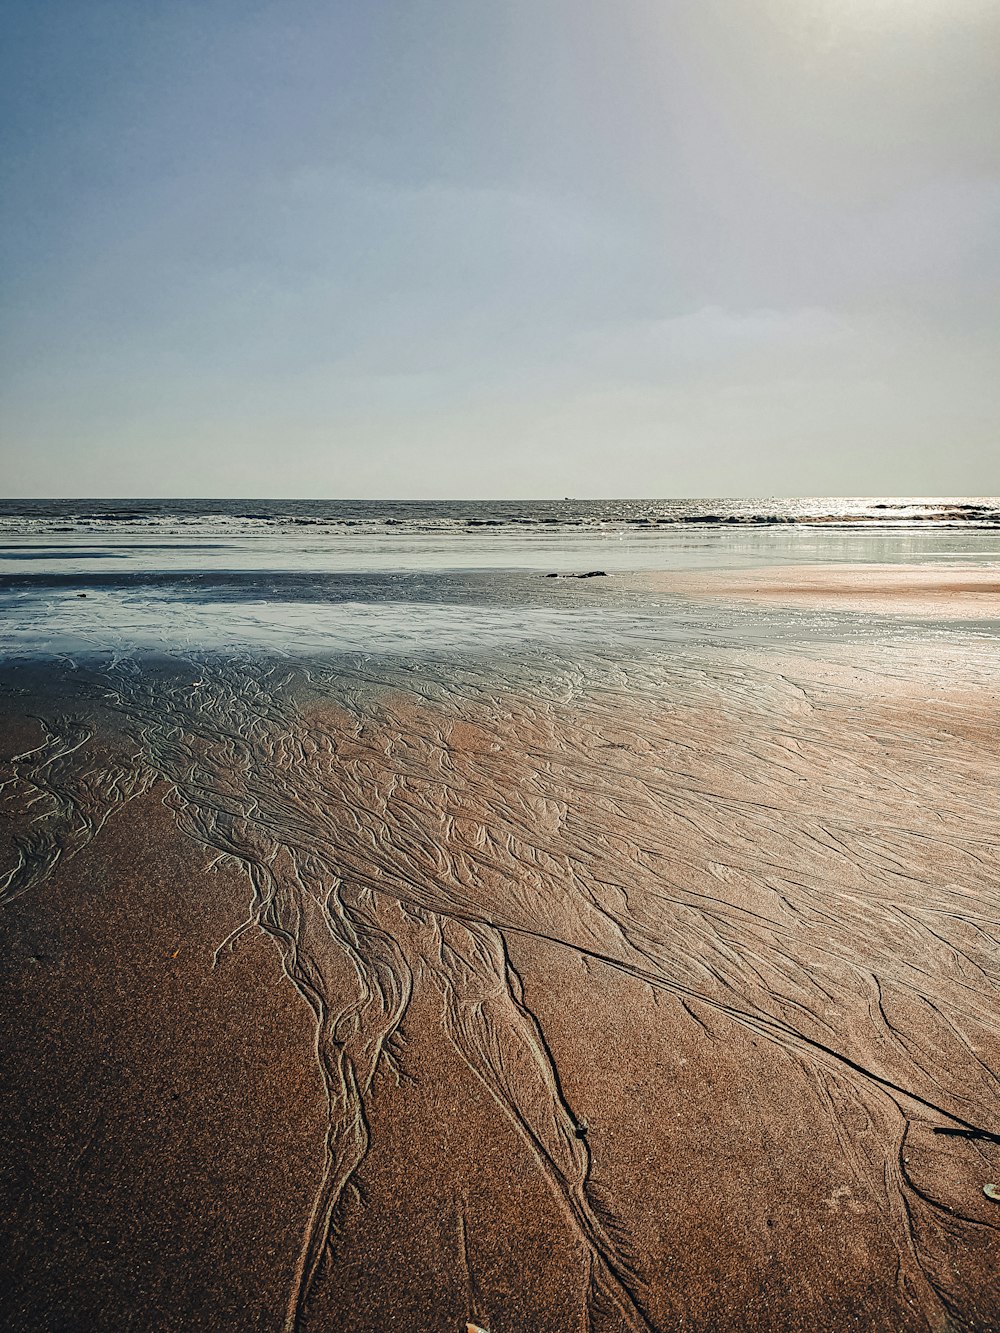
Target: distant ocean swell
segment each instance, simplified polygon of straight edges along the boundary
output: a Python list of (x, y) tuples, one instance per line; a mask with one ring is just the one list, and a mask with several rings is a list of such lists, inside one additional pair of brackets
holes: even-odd
[(1000, 498), (962, 498), (952, 499), (804, 499), (615, 501), (332, 501), (180, 500), (121, 501), (40, 500), (0, 501), (0, 531), (28, 535), (114, 528), (199, 529), (207, 532), (312, 527), (319, 529), (407, 529), (415, 531), (454, 531), (489, 528), (584, 528), (637, 530), (685, 525), (700, 526), (922, 526), (931, 524), (970, 528), (1000, 528)]

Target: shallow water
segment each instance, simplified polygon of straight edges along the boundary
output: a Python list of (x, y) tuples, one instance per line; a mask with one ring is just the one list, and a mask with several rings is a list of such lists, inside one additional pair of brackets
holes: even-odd
[[(822, 563), (1000, 563), (1000, 502), (988, 501), (719, 501), (382, 504), (282, 502), (8, 502), (0, 508), (0, 656), (157, 652), (174, 647), (306, 652), (486, 651), (520, 646), (599, 643), (606, 634), (626, 643), (761, 642), (894, 632), (885, 620), (716, 608), (630, 593), (625, 575), (631, 571), (711, 569)], [(599, 569), (603, 578), (572, 578)]]

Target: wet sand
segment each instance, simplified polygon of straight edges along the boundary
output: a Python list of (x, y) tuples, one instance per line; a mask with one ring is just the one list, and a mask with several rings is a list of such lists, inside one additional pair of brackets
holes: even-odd
[(202, 661), (100, 673), (6, 672), (3, 698), (3, 1027), (7, 1057), (0, 1082), (4, 1208), (12, 1241), (0, 1262), (0, 1326), (24, 1329), (462, 1330), (781, 1329), (994, 1329), (1000, 1314), (1000, 1209), (982, 1190), (1000, 1177), (1000, 901), (998, 673), (985, 649), (904, 644), (860, 657), (847, 646), (807, 656), (736, 653), (564, 666), (532, 682), (501, 663), (482, 675)]
[(689, 573), (657, 573), (641, 577), (642, 585), (657, 591), (722, 600), (743, 599), (759, 603), (821, 610), (850, 611), (965, 620), (1000, 619), (1000, 567), (967, 565), (801, 565), (796, 566)]

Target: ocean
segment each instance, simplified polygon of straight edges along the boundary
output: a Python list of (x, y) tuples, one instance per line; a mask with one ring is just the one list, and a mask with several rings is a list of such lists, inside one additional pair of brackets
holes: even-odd
[(466, 527), (581, 527), (601, 530), (666, 525), (690, 524), (708, 528), (724, 525), (877, 525), (912, 526), (926, 523), (1000, 528), (1000, 498), (844, 497), (766, 498), (639, 499), (430, 501), (199, 499), (169, 500), (45, 499), (0, 501), (0, 528), (11, 532), (102, 531), (130, 526), (209, 533), (303, 526), (376, 529), (399, 526), (415, 531), (438, 531)]
[(813, 499), (538, 501), (29, 500), (0, 502), (0, 654), (4, 657), (138, 653), (185, 648), (295, 652), (493, 651), (520, 645), (587, 644), (612, 636), (633, 642), (769, 641), (777, 634), (828, 635), (832, 618), (775, 612), (736, 615), (671, 599), (638, 597), (623, 576), (642, 571), (728, 570), (832, 564), (987, 564), (1000, 558), (1000, 500), (987, 498)]

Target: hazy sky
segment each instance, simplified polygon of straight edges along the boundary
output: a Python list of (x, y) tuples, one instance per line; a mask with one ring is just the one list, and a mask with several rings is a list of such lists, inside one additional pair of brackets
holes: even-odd
[(1000, 491), (1000, 15), (996, 0), (113, 0), (6, 0), (0, 80), (3, 134), (2, 486), (5, 495), (459, 496), (798, 494), (994, 494)]

